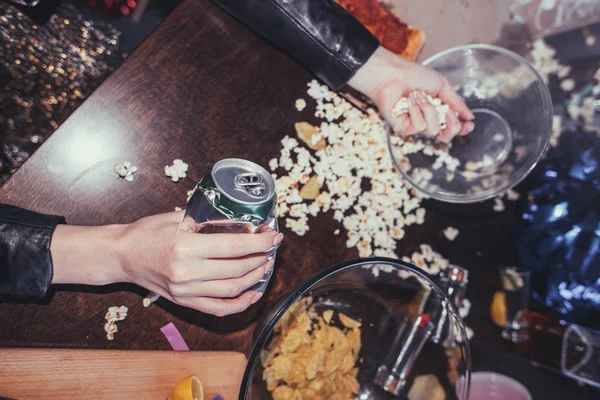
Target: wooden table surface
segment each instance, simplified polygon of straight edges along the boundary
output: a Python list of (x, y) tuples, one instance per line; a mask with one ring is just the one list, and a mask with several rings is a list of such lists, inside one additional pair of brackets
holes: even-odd
[[(48, 213), (64, 215), (69, 223), (89, 225), (132, 222), (144, 216), (173, 210), (175, 206), (185, 207), (186, 192), (220, 159), (228, 157), (245, 158), (264, 165), (279, 154), (281, 137), (294, 134), (294, 122), (311, 119), (314, 106), (299, 113), (294, 106), (295, 99), (306, 96), (306, 84), (312, 77), (294, 62), (255, 35), (207, 0), (186, 0), (141, 46), (52, 136), (0, 190), (0, 201)], [(151, 307), (143, 309), (142, 300), (145, 291), (133, 285), (118, 285), (100, 288), (78, 287), (60, 287), (45, 301), (0, 298), (0, 346), (132, 349), (170, 349), (159, 328), (174, 321), (192, 350), (222, 350), (249, 351), (255, 319), (289, 288), (323, 269), (358, 256), (355, 250), (346, 248), (344, 235), (334, 236), (333, 232), (338, 226), (327, 213), (311, 221), (311, 231), (301, 238), (284, 228), (285, 241), (278, 255), (275, 276), (264, 298), (244, 314), (219, 319), (161, 300)], [(478, 336), (499, 339), (499, 332), (491, 324), (487, 312), (497, 274), (495, 268), (514, 263), (512, 210), (510, 204), (506, 213), (494, 213), (490, 202), (476, 206), (451, 208), (430, 202), (425, 225), (410, 227), (398, 247), (398, 255), (411, 254), (422, 243), (428, 243), (452, 261), (471, 270), (471, 283), (468, 294), (474, 305), (471, 317), (466, 320)], [(126, 321), (121, 322), (114, 341), (107, 341), (103, 328), (105, 312), (109, 306), (125, 304), (130, 310)], [(179, 157), (190, 164), (189, 178), (174, 184), (164, 174), (163, 167)], [(126, 160), (140, 168), (133, 182), (117, 179), (113, 166)], [(462, 231), (453, 243), (445, 239), (441, 231), (450, 224)]]
[[(264, 165), (278, 155), (283, 135), (294, 135), (294, 122), (313, 119), (314, 103), (299, 113), (294, 106), (296, 98), (306, 97), (306, 84), (312, 76), (207, 0), (186, 0), (0, 189), (0, 202), (65, 216), (70, 224), (92, 225), (133, 222), (139, 218), (185, 206), (186, 193), (220, 159), (228, 157), (245, 158)], [(275, 274), (264, 298), (245, 313), (220, 319), (161, 300), (147, 309), (141, 305), (146, 291), (134, 285), (115, 285), (107, 287), (55, 287), (49, 298), (42, 300), (0, 297), (0, 347), (42, 347), (165, 350), (171, 349), (159, 328), (172, 321), (180, 330), (191, 350), (224, 350), (249, 352), (256, 319), (292, 286), (335, 264), (358, 257), (356, 250), (346, 248), (344, 235), (334, 236), (333, 231), (339, 227), (328, 213), (310, 221), (311, 231), (302, 238), (283, 228), (286, 237), (278, 255)], [(509, 203), (504, 213), (493, 212), (491, 203), (454, 207), (432, 202), (426, 202), (427, 213), (425, 225), (408, 227), (406, 236), (398, 245), (398, 256), (411, 254), (423, 243), (429, 243), (451, 261), (472, 271), (467, 296), (474, 305), (466, 322), (474, 331), (473, 347), (474, 370), (495, 370), (512, 376), (529, 386), (534, 398), (557, 399), (567, 397), (591, 399), (595, 397), (566, 378), (530, 367), (527, 363), (506, 357), (513, 348), (499, 337), (499, 329), (492, 324), (488, 312), (493, 291), (498, 287), (497, 268), (515, 263), (514, 238), (515, 220), (514, 205)], [(127, 305), (129, 313), (112, 342), (106, 339), (103, 327), (105, 311), (112, 305)], [(174, 184), (164, 175), (163, 167), (179, 157), (190, 164), (189, 178)], [(140, 168), (133, 183), (118, 179), (114, 173), (114, 165), (127, 160)], [(448, 226), (457, 227), (461, 233), (453, 243), (445, 239), (441, 231)], [(443, 25), (428, 34), (430, 41), (447, 33)]]

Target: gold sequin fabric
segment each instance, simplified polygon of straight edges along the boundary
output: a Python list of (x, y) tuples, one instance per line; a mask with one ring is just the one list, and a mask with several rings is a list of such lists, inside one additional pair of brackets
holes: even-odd
[(13, 5), (0, 1), (0, 145), (0, 185), (8, 178), (94, 90), (124, 60), (119, 48), (120, 32), (106, 24), (84, 20), (75, 7), (69, 3), (61, 4), (44, 25), (38, 25)]

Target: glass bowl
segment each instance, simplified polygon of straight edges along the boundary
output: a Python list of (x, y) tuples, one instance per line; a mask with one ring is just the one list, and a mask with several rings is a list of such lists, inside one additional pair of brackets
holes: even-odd
[[(305, 399), (335, 398), (331, 393), (309, 392), (306, 385), (307, 374), (316, 375), (316, 385), (331, 373), (342, 374), (343, 369), (329, 369), (337, 354), (345, 349), (343, 341), (323, 344), (327, 350), (316, 352), (319, 333), (334, 331), (341, 334), (360, 338), (360, 349), (346, 369), (357, 366), (354, 394), (351, 398), (366, 399), (387, 399), (402, 398), (413, 389), (428, 398), (427, 390), (444, 391), (447, 399), (469, 400), (471, 361), (465, 325), (453, 304), (427, 274), (416, 267), (399, 260), (383, 258), (371, 258), (347, 262), (324, 271), (302, 283), (279, 301), (259, 322), (254, 333), (254, 346), (249, 356), (239, 396), (240, 400), (258, 399), (265, 400), (282, 398)], [(264, 378), (271, 380), (271, 390), (278, 385), (298, 389), (297, 397), (273, 396)], [(321, 367), (308, 367), (312, 363), (304, 357), (314, 357), (322, 354)], [(343, 315), (361, 323), (360, 328), (346, 324)], [(293, 345), (298, 330), (307, 335)], [(329, 323), (325, 323), (327, 313), (333, 314)], [(307, 314), (312, 318), (310, 324), (303, 319)], [(327, 383), (333, 387), (341, 380)], [(292, 360), (285, 368), (285, 359)], [(338, 396), (346, 389), (338, 389)], [(440, 383), (432, 385), (431, 379)]]
[(446, 75), (451, 84), (475, 115), (475, 130), (468, 135), (457, 137), (453, 140), (449, 149), (449, 155), (459, 161), (460, 165), (453, 170), (445, 164), (441, 166), (435, 163), (437, 158), (422, 151), (412, 152), (405, 146), (398, 145), (390, 129), (387, 125), (388, 142), (394, 163), (403, 176), (415, 187), (431, 198), (450, 203), (469, 203), (487, 200), (505, 192), (523, 180), (535, 166), (545, 152), (551, 135), (553, 112), (551, 97), (547, 87), (537, 72), (525, 59), (510, 51), (496, 46), (476, 44), (451, 48), (428, 59), (422, 63)]

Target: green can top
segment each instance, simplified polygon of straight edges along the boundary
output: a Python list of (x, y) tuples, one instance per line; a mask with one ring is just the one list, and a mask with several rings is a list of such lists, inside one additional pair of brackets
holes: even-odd
[(199, 184), (199, 188), (205, 190), (215, 190), (216, 196), (211, 201), (225, 213), (238, 219), (245, 215), (249, 215), (257, 219), (264, 220), (268, 218), (275, 206), (275, 183), (268, 171), (259, 165), (243, 159), (230, 158), (219, 161), (214, 165), (210, 175), (205, 176)]

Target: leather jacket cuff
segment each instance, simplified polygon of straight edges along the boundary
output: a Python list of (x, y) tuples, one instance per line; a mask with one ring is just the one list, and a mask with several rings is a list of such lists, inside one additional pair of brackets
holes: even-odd
[(379, 41), (355, 18), (331, 0), (213, 0), (220, 6), (255, 32), (281, 49), (322, 80), (335, 91), (348, 82), (356, 72), (369, 58), (379, 46)]
[(53, 266), (50, 251), (51, 238), (57, 225), (65, 223), (65, 219), (59, 216), (47, 215), (8, 205), (0, 205), (0, 294), (4, 294), (24, 296), (44, 296), (53, 278)]

